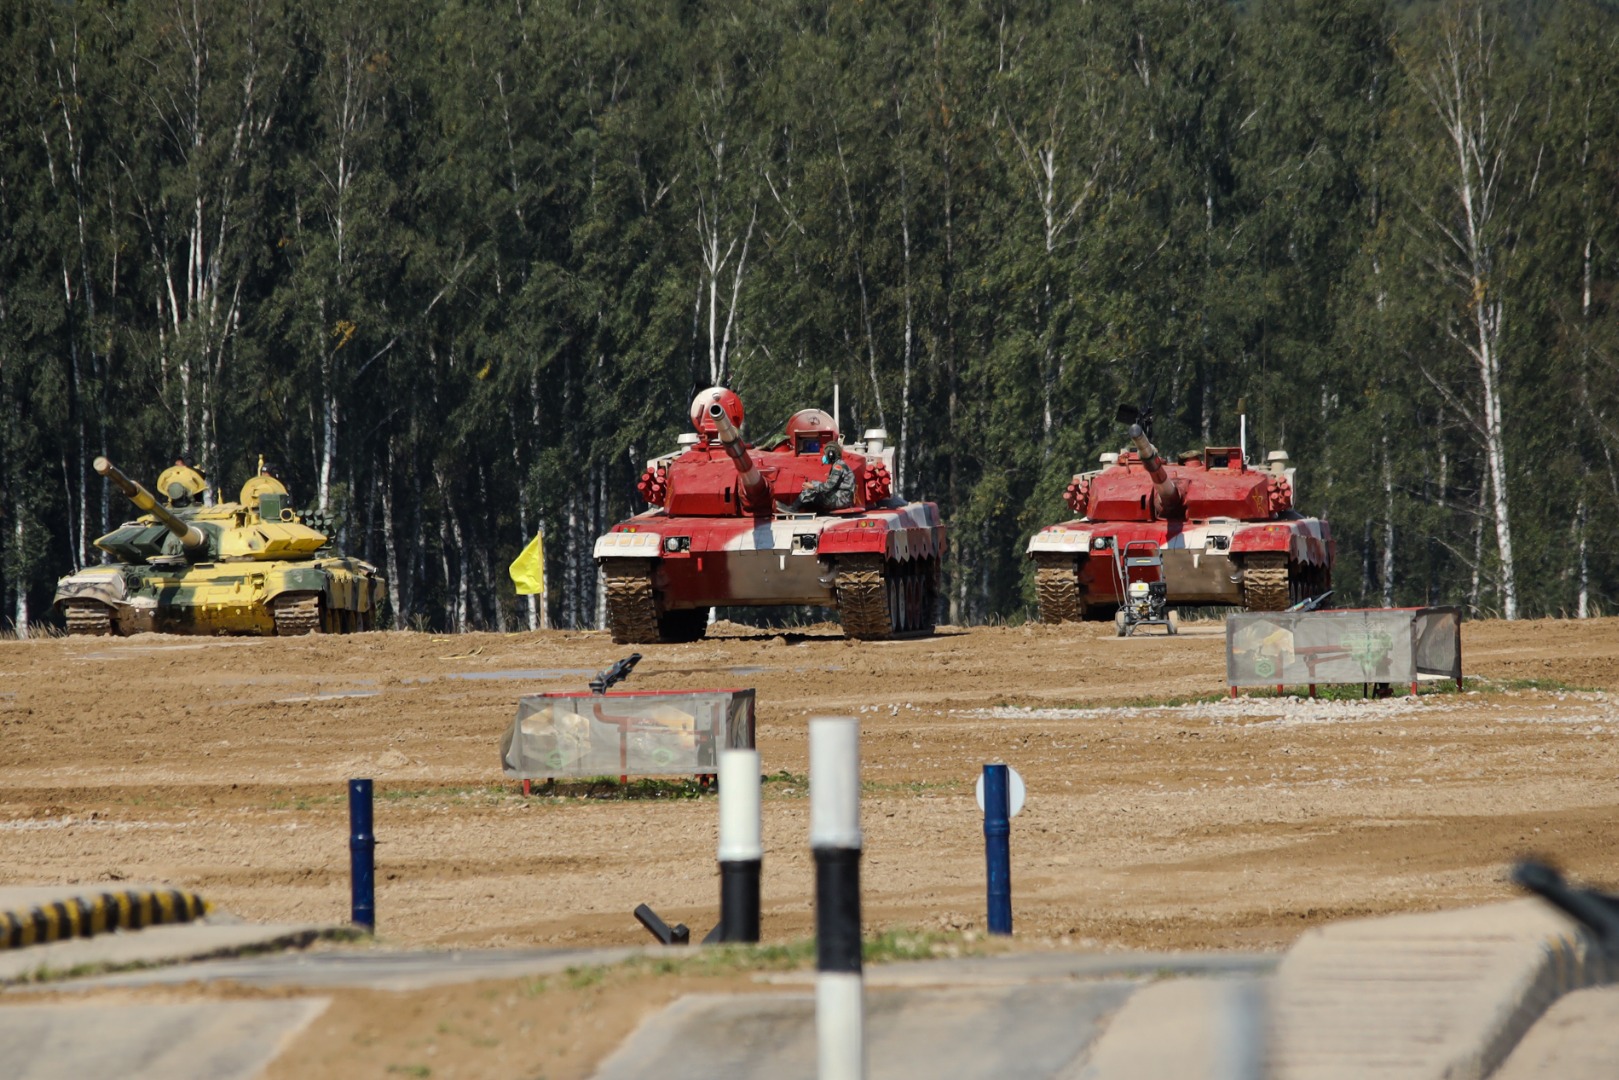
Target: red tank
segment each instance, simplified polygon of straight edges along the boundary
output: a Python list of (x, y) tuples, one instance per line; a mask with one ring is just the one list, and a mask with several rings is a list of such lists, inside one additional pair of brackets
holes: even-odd
[(867, 432), (865, 442), (843, 445), (843, 459), (854, 479), (852, 502), (846, 508), (824, 511), (791, 509), (807, 482), (826, 482), (832, 465), (822, 460), (827, 445), (841, 442), (835, 421), (825, 412), (808, 408), (792, 415), (782, 433), (755, 447), (742, 440), (743, 402), (730, 389), (710, 388), (695, 397), (690, 414), (695, 434), (682, 437), (683, 450), (650, 461), (637, 487), (653, 508), (617, 525), (596, 541), (594, 554), (606, 584), (607, 622), (616, 643), (690, 642), (704, 636), (712, 606), (818, 605), (836, 608), (850, 638), (877, 639), (933, 629), (945, 532), (935, 503), (905, 501), (892, 493), (892, 454), (880, 429)]
[(1031, 538), (1027, 551), (1035, 563), (1041, 622), (1110, 618), (1122, 600), (1119, 554), (1130, 541), (1153, 541), (1162, 550), (1169, 604), (1178, 606), (1223, 605), (1277, 611), (1329, 592), (1335, 549), (1328, 523), (1293, 510), (1292, 470), (1283, 452), (1274, 452), (1266, 468), (1249, 467), (1239, 447), (1205, 447), (1201, 453), (1184, 454), (1177, 464), (1165, 463), (1138, 424), (1129, 429), (1135, 450), (1104, 456), (1104, 469), (1075, 476), (1063, 498), (1080, 516), (1075, 520), (1046, 527)]

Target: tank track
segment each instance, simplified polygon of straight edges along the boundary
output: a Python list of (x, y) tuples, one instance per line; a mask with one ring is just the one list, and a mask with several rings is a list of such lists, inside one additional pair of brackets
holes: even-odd
[(1080, 596), (1077, 563), (1073, 556), (1056, 554), (1036, 554), (1036, 580), (1038, 613), (1040, 622), (1053, 624), (1067, 621), (1078, 622), (1083, 620), (1085, 612)]
[(888, 638), (895, 632), (889, 608), (882, 555), (865, 555), (840, 559), (836, 583), (837, 607), (846, 635), (851, 638), (869, 640)]
[(63, 602), (63, 610), (67, 624), (67, 633), (71, 636), (109, 636), (113, 634), (112, 613), (106, 605), (95, 601), (81, 600), (71, 600)]
[(278, 597), (271, 608), (277, 635), (281, 637), (302, 636), (323, 631), (319, 595), (298, 594), (293, 596)]
[(602, 571), (605, 579), (607, 623), (614, 643), (622, 644), (641, 643), (657, 643), (661, 641), (652, 576), (652, 560), (615, 560), (604, 565)]
[(1290, 590), (1288, 560), (1286, 554), (1277, 552), (1247, 554), (1243, 569), (1243, 595), (1245, 608), (1250, 611), (1283, 611), (1290, 605)]

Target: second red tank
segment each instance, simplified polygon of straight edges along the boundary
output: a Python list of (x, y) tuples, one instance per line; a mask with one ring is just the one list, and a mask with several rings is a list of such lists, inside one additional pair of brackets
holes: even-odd
[(1112, 618), (1124, 595), (1119, 558), (1127, 543), (1149, 541), (1161, 549), (1168, 604), (1176, 606), (1227, 605), (1256, 610), (1279, 610), (1330, 591), (1335, 548), (1327, 522), (1300, 514), (1293, 507), (1292, 472), (1283, 452), (1274, 452), (1265, 468), (1249, 467), (1240, 447), (1206, 447), (1167, 464), (1140, 425), (1131, 424), (1132, 449), (1104, 457), (1104, 469), (1074, 476), (1063, 498), (1080, 517), (1042, 529), (1031, 538), (1026, 554), (1035, 561), (1040, 620), (1046, 622)]

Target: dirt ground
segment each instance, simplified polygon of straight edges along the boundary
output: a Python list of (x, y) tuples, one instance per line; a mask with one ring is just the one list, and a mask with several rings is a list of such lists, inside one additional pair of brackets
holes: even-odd
[[(766, 771), (764, 937), (778, 943), (807, 938), (813, 925), (807, 789), (807, 720), (814, 715), (857, 715), (862, 722), (865, 917), (869, 928), (969, 934), (983, 927), (982, 829), (971, 786), (984, 762), (1008, 761), (1025, 777), (1030, 797), (1012, 832), (1016, 938), (1038, 947), (1279, 949), (1306, 927), (1342, 917), (1460, 906), (1513, 896), (1503, 871), (1516, 854), (1545, 853), (1582, 880), (1619, 883), (1619, 750), (1612, 741), (1619, 716), (1619, 620), (1464, 623), (1464, 666), (1482, 689), (1376, 701), (1206, 700), (1225, 688), (1221, 624), (1191, 623), (1178, 638), (1115, 639), (1109, 626), (945, 629), (931, 639), (848, 643), (831, 627), (784, 635), (723, 624), (708, 642), (647, 647), (628, 688), (757, 688), (759, 745)], [(0, 885), (152, 880), (189, 888), (248, 920), (342, 922), (349, 912), (345, 778), (375, 778), (379, 935), (387, 946), (619, 945), (649, 940), (630, 914), (641, 901), (703, 933), (717, 919), (716, 810), (713, 796), (632, 799), (522, 793), (501, 775), (497, 745), (521, 694), (575, 687), (628, 651), (597, 632), (442, 635), (400, 633), (296, 639), (79, 638), (0, 642)], [(606, 983), (554, 988), (593, 1020), (572, 1025), (574, 1066), (554, 1061), (539, 1076), (583, 1075), (579, 1063), (628, 1028), (588, 1006)], [(368, 1011), (350, 994), (309, 1035), (357, 1048)], [(522, 1000), (517, 989), (494, 987), (488, 1001)], [(679, 980), (631, 995), (661, 1000)], [(435, 1077), (478, 1072), (425, 1065)], [(579, 1044), (582, 1025), (608, 1032)]]

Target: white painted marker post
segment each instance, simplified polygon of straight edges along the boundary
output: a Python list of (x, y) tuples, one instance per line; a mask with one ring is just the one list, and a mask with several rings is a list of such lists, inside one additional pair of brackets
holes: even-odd
[(717, 941), (755, 943), (760, 940), (760, 883), (762, 860), (762, 823), (760, 755), (756, 750), (732, 749), (721, 752), (719, 766), (719, 798), (720, 824), (718, 854), (721, 877), (720, 922)]
[(816, 871), (816, 1017), (819, 1080), (864, 1080), (866, 1074), (859, 873), (862, 840), (859, 818), (860, 778), (858, 720), (845, 717), (823, 717), (810, 720), (811, 841)]

